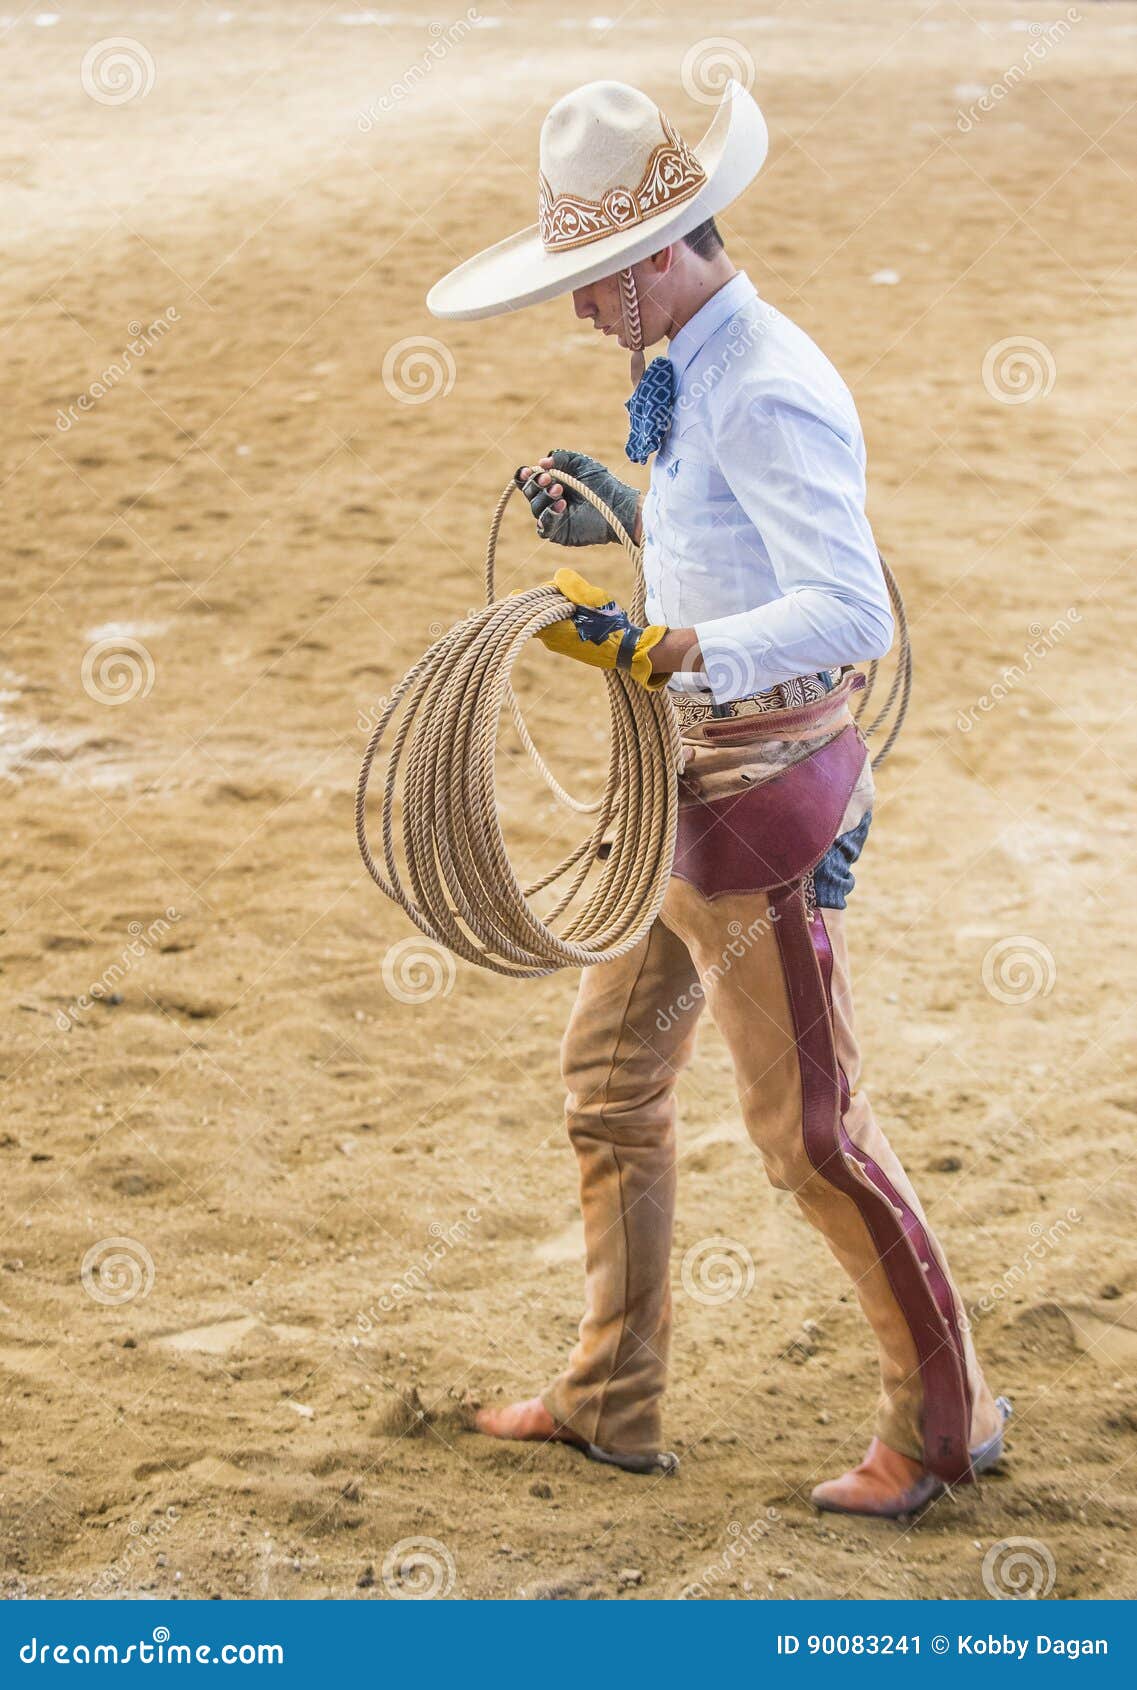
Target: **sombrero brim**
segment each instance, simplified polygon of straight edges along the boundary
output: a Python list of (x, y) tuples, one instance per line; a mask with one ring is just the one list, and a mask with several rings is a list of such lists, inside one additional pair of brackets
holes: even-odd
[(730, 80), (706, 136), (692, 148), (706, 175), (706, 183), (694, 197), (652, 218), (587, 245), (558, 253), (545, 252), (536, 223), (488, 248), (452, 270), (432, 287), (425, 301), (432, 315), (445, 319), (480, 319), (516, 310), (553, 298), (635, 263), (687, 233), (722, 210), (743, 192), (762, 167), (768, 150), (768, 129), (757, 103), (738, 82)]

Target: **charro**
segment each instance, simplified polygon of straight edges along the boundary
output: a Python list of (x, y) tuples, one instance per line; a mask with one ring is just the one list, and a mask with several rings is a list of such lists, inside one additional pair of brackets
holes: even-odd
[[(493, 549), (508, 488), (490, 531), (486, 608), (435, 644), (400, 686), (369, 745), (356, 806), (361, 847), (374, 877), (424, 931), (469, 959), (523, 975), (583, 964), (578, 997), (562, 1047), (569, 1133), (579, 1159), (587, 1257), (586, 1308), (573, 1354), (539, 1396), (479, 1413), (487, 1435), (566, 1442), (632, 1472), (673, 1470), (661, 1429), (671, 1330), (670, 1258), (676, 1189), (675, 1090), (705, 1005), (732, 1051), (742, 1117), (774, 1184), (791, 1192), (850, 1280), (877, 1340), (882, 1386), (870, 1448), (860, 1465), (812, 1490), (815, 1505), (836, 1511), (898, 1518), (990, 1466), (1000, 1455), (1008, 1405), (989, 1391), (944, 1254), (860, 1084), (844, 912), (873, 812), (868, 730), (888, 721), (887, 752), (907, 702), (911, 665), (900, 603), (865, 516), (865, 446), (852, 397), (828, 359), (733, 267), (714, 220), (758, 174), (767, 150), (766, 124), (748, 92), (731, 82), (703, 140), (689, 147), (646, 94), (617, 82), (594, 82), (556, 102), (541, 128), (537, 223), (462, 264), (431, 289), (427, 304), (441, 318), (483, 318), (571, 292), (576, 313), (633, 354), (627, 457), (652, 466), (646, 497), (583, 452), (558, 449), (517, 474), (543, 539), (571, 548), (620, 542), (642, 572), (630, 609), (575, 568), (514, 599), (494, 600)], [(614, 726), (609, 778), (588, 836), (551, 874), (522, 889), (509, 864), (494, 807), (493, 746), (501, 706), (513, 704), (510, 670), (529, 638), (605, 671)], [(384, 808), (384, 874), (369, 853), (364, 820), (369, 765), (400, 707)], [(864, 662), (873, 681), (900, 622), (900, 657), (884, 706), (865, 721)], [(398, 768), (407, 757), (402, 826), (410, 890), (402, 883), (395, 844)], [(552, 912), (539, 917), (528, 901), (562, 875), (568, 881)], [(668, 353), (645, 368), (644, 349), (666, 338)]]

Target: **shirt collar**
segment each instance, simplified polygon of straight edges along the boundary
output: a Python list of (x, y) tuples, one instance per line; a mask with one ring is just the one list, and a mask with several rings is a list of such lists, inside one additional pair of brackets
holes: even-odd
[(680, 329), (670, 341), (667, 355), (679, 377), (710, 338), (732, 315), (757, 296), (756, 291), (745, 272), (738, 272), (714, 294)]

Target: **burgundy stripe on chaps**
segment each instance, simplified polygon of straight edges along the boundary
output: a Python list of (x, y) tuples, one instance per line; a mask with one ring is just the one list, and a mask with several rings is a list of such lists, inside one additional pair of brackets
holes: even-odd
[(849, 1138), (843, 1122), (849, 1099), (848, 1083), (837, 1059), (833, 1034), (831, 997), (832, 951), (820, 912), (810, 921), (801, 882), (774, 893), (775, 927), (789, 998), (801, 1072), (803, 1135), (809, 1162), (827, 1181), (854, 1201), (867, 1225), (892, 1290), (910, 1330), (917, 1351), (923, 1391), (924, 1462), (928, 1470), (948, 1484), (963, 1484), (973, 1478), (969, 1449), (971, 1399), (956, 1307), (951, 1287), (934, 1254), (925, 1228), (876, 1163)]

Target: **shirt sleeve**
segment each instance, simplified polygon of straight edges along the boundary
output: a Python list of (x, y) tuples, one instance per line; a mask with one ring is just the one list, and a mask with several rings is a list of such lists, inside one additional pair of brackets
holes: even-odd
[(795, 398), (750, 392), (723, 409), (714, 432), (718, 467), (761, 538), (782, 596), (754, 609), (704, 621), (695, 625), (709, 688), (719, 704), (773, 687), (781, 681), (885, 655), (893, 642), (893, 616), (875, 542), (864, 510), (865, 488), (863, 452), (858, 431), (855, 444)]

